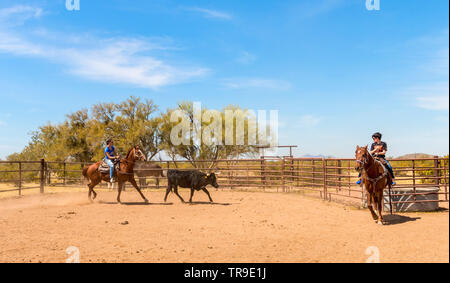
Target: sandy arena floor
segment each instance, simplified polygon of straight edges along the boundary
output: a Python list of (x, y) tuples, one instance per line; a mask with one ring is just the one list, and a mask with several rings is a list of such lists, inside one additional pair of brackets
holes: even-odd
[[(210, 191), (214, 200), (219, 202), (213, 205), (202, 202), (207, 199), (203, 192), (196, 193), (193, 205), (181, 204), (175, 195), (170, 195), (168, 204), (162, 204), (163, 192), (144, 192), (152, 204), (143, 205), (136, 192), (129, 190), (123, 194), (124, 205), (115, 204), (116, 192), (100, 192), (96, 202), (90, 203), (87, 199), (87, 193), (64, 193), (29, 196), (0, 200), (0, 262), (65, 262), (68, 257), (66, 250), (70, 245), (79, 248), (81, 262), (366, 262), (366, 249), (371, 246), (379, 248), (380, 262), (449, 262), (449, 214), (447, 209), (434, 213), (410, 213), (385, 217), (389, 225), (381, 226), (374, 224), (367, 210), (363, 210), (296, 194), (290, 194)], [(188, 200), (188, 191), (180, 191), (184, 198)]]

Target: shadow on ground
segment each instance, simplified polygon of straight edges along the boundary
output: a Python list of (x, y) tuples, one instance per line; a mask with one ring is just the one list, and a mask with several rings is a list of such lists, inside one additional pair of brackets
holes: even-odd
[(209, 202), (190, 202), (192, 203), (187, 202), (186, 204), (193, 205), (215, 205), (228, 206), (233, 204), (230, 203), (225, 203)]
[[(173, 205), (173, 203), (156, 203), (148, 202), (150, 203), (140, 202), (121, 202), (120, 205), (135, 206), (164, 206)], [(106, 204), (113, 205), (111, 204), (118, 205), (118, 204), (119, 203), (115, 202), (99, 201), (98, 203), (102, 204)]]
[(421, 217), (412, 217), (401, 215), (393, 214), (391, 215), (385, 215), (384, 218), (385, 225), (392, 225), (401, 224), (414, 221), (421, 219)]

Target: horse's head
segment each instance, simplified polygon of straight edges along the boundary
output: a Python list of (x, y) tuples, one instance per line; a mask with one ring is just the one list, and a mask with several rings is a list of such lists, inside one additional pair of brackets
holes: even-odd
[(146, 161), (146, 157), (145, 156), (141, 150), (139, 146), (135, 146), (134, 148), (135, 154), (135, 160)]
[(360, 171), (365, 164), (366, 164), (368, 160), (369, 150), (368, 152), (368, 147), (367, 145), (363, 147), (357, 146), (355, 153), (355, 154), (356, 163), (355, 170)]
[(127, 158), (128, 160), (132, 159), (134, 161), (138, 161), (138, 160), (142, 161), (146, 161), (146, 158), (142, 151), (141, 151), (139, 146), (133, 146), (135, 147), (131, 148), (127, 155)]

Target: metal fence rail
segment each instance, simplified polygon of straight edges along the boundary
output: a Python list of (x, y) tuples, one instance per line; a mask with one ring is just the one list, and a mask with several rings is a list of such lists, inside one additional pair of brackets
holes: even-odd
[[(361, 186), (356, 185), (358, 175), (354, 168), (355, 164), (355, 159), (315, 158), (273, 158), (201, 161), (195, 163), (196, 169), (206, 172), (216, 172), (221, 189), (241, 189), (261, 191), (314, 193), (326, 200), (343, 200), (364, 201), (364, 193)], [(61, 162), (47, 161), (43, 160), (37, 161), (0, 161), (0, 192), (6, 192), (17, 191), (20, 196), (23, 190), (38, 189), (42, 194), (47, 189), (58, 186), (78, 186), (87, 184), (81, 173), (83, 167), (89, 163), (75, 162)], [(397, 203), (418, 202), (427, 202), (416, 198), (430, 193), (417, 192), (424, 188), (438, 188), (437, 192), (431, 193), (439, 196), (435, 202), (448, 202), (449, 158), (433, 158), (407, 159), (394, 159), (390, 160), (397, 178), (395, 189), (408, 188), (413, 192), (401, 195), (413, 195), (413, 201), (397, 201)], [(160, 166), (165, 171), (169, 169), (177, 169), (181, 170), (194, 169), (194, 165), (187, 161), (149, 161)], [(140, 184), (144, 189), (163, 188), (167, 185), (166, 177), (156, 177), (140, 178)]]

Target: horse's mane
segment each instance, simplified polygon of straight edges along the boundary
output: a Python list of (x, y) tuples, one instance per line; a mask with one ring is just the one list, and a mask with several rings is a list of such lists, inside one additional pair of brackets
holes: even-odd
[(127, 160), (131, 152), (134, 148), (133, 146), (128, 152), (126, 156), (126, 158)]

